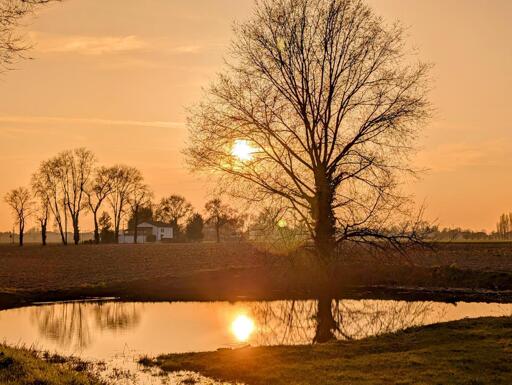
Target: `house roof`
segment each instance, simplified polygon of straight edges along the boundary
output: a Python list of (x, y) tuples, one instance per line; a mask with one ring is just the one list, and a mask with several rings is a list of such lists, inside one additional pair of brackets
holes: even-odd
[(155, 227), (162, 228), (171, 228), (174, 226), (171, 224), (158, 221), (154, 221), (150, 220), (151, 221), (145, 221), (136, 226), (139, 228), (144, 227), (149, 227), (148, 225)]

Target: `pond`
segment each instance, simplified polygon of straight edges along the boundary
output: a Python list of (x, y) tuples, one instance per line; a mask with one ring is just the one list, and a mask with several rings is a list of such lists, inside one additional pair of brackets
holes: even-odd
[[(154, 356), (164, 353), (216, 350), (220, 348), (232, 348), (248, 345), (309, 344), (317, 337), (319, 320), (318, 301), (210, 302), (134, 303), (110, 301), (55, 303), (0, 311), (0, 340), (12, 345), (22, 345), (67, 356), (72, 355), (88, 361), (103, 362), (106, 369), (100, 374), (117, 383), (162, 383), (164, 377), (137, 370), (137, 359), (143, 355)], [(512, 316), (512, 304), (484, 303), (466, 303), (412, 302), (385, 300), (341, 300), (332, 302), (331, 311), (336, 325), (335, 336), (341, 339), (357, 339), (403, 329), (408, 327), (482, 316)], [(178, 373), (165, 378), (166, 384), (178, 384), (193, 377), (201, 384), (215, 383), (192, 373)]]

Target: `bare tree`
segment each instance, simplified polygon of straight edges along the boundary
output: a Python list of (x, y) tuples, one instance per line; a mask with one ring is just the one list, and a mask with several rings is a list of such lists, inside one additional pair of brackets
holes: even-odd
[(43, 246), (46, 246), (47, 242), (47, 229), (51, 211), (50, 204), (50, 197), (47, 192), (42, 190), (33, 188), (33, 194), (38, 198), (38, 202), (36, 212), (36, 218), (40, 226), (41, 230), (41, 241)]
[(24, 231), (26, 222), (29, 216), (31, 216), (33, 212), (33, 203), (30, 191), (24, 187), (20, 187), (12, 190), (6, 194), (4, 199), (6, 203), (10, 206), (15, 216), (16, 223), (19, 228), (19, 246), (23, 246), (24, 242)]
[(181, 230), (180, 224), (181, 220), (188, 218), (193, 212), (192, 206), (183, 196), (179, 195), (172, 195), (166, 198), (162, 198), (155, 211), (155, 216), (157, 220), (172, 224), (175, 231), (179, 233)]
[(227, 205), (223, 204), (219, 198), (216, 198), (209, 201), (205, 204), (206, 218), (206, 223), (211, 224), (214, 226), (216, 234), (216, 240), (218, 244), (220, 241), (220, 233), (222, 228), (226, 225), (230, 223), (235, 223), (237, 219), (237, 216), (235, 211)]
[(337, 244), (346, 241), (380, 244), (384, 239), (397, 247), (406, 240), (415, 240), (414, 221), (405, 221), (399, 227), (397, 215), (405, 212), (409, 198), (400, 193), (399, 188), (404, 172), (414, 172), (409, 165), (410, 150), (421, 122), (429, 116), (427, 80), (429, 65), (408, 61), (404, 45), (402, 28), (397, 24), (388, 26), (360, 0), (263, 0), (258, 2), (252, 19), (236, 28), (229, 67), (210, 88), (202, 103), (192, 109), (189, 121), (190, 139), (186, 154), (193, 169), (219, 175), (223, 187), (233, 195), (259, 202), (278, 198), (302, 217), (313, 239), (319, 262), (328, 267), (336, 255)]
[(80, 240), (79, 218), (82, 211), (85, 207), (86, 202), (84, 201), (85, 191), (94, 168), (95, 158), (92, 152), (84, 148), (79, 148), (74, 150), (65, 151), (58, 155), (60, 167), (61, 181), (64, 194), (64, 201), (71, 217), (73, 228), (73, 239), (76, 246)]
[(99, 167), (94, 171), (94, 176), (90, 182), (90, 184), (86, 190), (87, 200), (87, 204), (89, 211), (93, 214), (94, 230), (94, 239), (96, 244), (100, 244), (100, 235), (98, 219), (98, 213), (106, 198), (112, 193), (113, 187), (113, 182), (115, 174), (115, 168)]
[(130, 195), (133, 190), (133, 186), (142, 182), (143, 178), (141, 172), (136, 168), (123, 165), (117, 165), (113, 167), (112, 192), (107, 199), (112, 209), (114, 216), (114, 223), (115, 241), (119, 242), (119, 232), (122, 219), (129, 204)]
[(15, 32), (20, 25), (24, 18), (32, 13), (37, 6), (48, 3), (53, 0), (0, 0), (0, 72), (11, 69), (13, 65), (17, 60), (25, 57), (24, 54), (30, 47), (24, 40), (23, 36)]
[(37, 172), (32, 177), (32, 188), (36, 196), (40, 197), (40, 199), (48, 198), (49, 207), (60, 234), (61, 238), (63, 244), (67, 244), (67, 228), (66, 224), (67, 220), (67, 212), (64, 203), (65, 199), (60, 181), (61, 181), (61, 169), (59, 160), (56, 157), (42, 162)]
[(141, 208), (151, 206), (151, 201), (152, 193), (147, 185), (140, 180), (132, 184), (130, 195), (129, 193), (128, 203), (130, 207), (133, 220), (134, 230), (134, 243), (138, 243), (137, 236), (138, 238), (138, 228), (139, 212)]

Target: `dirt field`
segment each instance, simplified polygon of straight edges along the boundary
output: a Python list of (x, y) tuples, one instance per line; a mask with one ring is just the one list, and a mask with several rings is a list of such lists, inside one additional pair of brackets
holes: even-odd
[[(79, 298), (95, 296), (112, 296), (135, 300), (197, 300), (255, 298), (311, 297), (313, 284), (285, 263), (274, 264), (279, 259), (248, 243), (206, 244), (176, 244), (52, 246), (44, 247), (31, 245), (21, 248), (10, 245), (0, 245), (0, 308), (21, 305), (28, 302)], [(434, 250), (414, 250), (407, 259), (390, 253), (375, 255), (353, 250), (341, 266), (337, 288), (342, 295), (369, 296), (395, 296), (398, 290), (403, 296), (404, 288), (423, 288), (420, 294), (429, 298), (444, 290), (443, 298), (456, 299), (465, 291), (464, 295), (493, 300), (497, 294), (502, 301), (512, 297), (512, 243), (455, 243), (435, 245)], [(474, 290), (492, 291), (484, 295)], [(390, 295), (388, 288), (395, 290)]]

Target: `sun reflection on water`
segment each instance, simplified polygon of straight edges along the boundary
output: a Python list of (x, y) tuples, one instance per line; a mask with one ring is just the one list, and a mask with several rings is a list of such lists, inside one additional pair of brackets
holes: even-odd
[(240, 314), (233, 321), (231, 325), (231, 330), (237, 340), (241, 342), (245, 342), (249, 339), (255, 328), (254, 322), (251, 318), (244, 314)]

